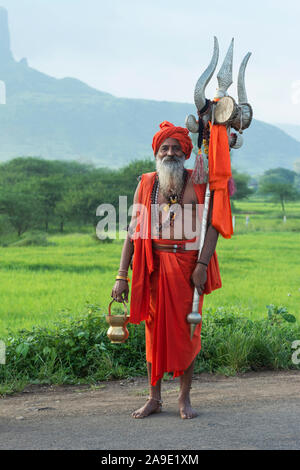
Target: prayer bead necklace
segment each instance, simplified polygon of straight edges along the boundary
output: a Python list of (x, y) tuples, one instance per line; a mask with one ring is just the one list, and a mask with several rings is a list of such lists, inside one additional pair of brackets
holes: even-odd
[(163, 223), (159, 223), (159, 208), (158, 203), (159, 187), (160, 187), (158, 175), (157, 174), (152, 191), (151, 196), (151, 203), (154, 204), (155, 212), (154, 216), (155, 218), (154, 222), (156, 234), (159, 234), (161, 230), (169, 226), (173, 226), (176, 215), (176, 212), (172, 211), (171, 208), (173, 204), (179, 204), (182, 206), (183, 197), (187, 183), (188, 179), (188, 173), (186, 169), (184, 169), (184, 177), (183, 175), (184, 180), (182, 188), (179, 196), (179, 198), (177, 194), (171, 194), (168, 198), (169, 202), (164, 207), (165, 212), (169, 208), (168, 214), (166, 219)]

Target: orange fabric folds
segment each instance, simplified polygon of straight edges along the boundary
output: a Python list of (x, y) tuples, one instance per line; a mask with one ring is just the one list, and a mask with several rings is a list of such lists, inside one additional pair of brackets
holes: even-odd
[(231, 176), (231, 166), (227, 131), (225, 126), (221, 125), (213, 125), (211, 129), (209, 149), (209, 156), (208, 160), (209, 164), (209, 178), (210, 190), (214, 192), (214, 198), (212, 220), (212, 224), (224, 238), (230, 238), (233, 233), (232, 219), (230, 201), (228, 189), (228, 181)]
[[(194, 249), (184, 253), (171, 253), (154, 250), (154, 270), (151, 275), (150, 288), (150, 303), (149, 316), (145, 323), (146, 341), (146, 360), (152, 364), (151, 384), (155, 386), (158, 380), (163, 377), (164, 372), (173, 372), (173, 378), (181, 375), (189, 366), (201, 349), (201, 323), (197, 325), (192, 341), (190, 337), (190, 327), (186, 320), (187, 315), (192, 311), (192, 306), (194, 287), (191, 281), (191, 277), (197, 259), (198, 251)], [(202, 313), (203, 295), (201, 295), (199, 305), (199, 313)], [(177, 241), (166, 240), (168, 245), (181, 243)], [(161, 244), (164, 240), (159, 240)]]
[(149, 314), (150, 290), (150, 275), (153, 270), (152, 239), (151, 238), (151, 193), (155, 179), (155, 172), (142, 175), (139, 193), (140, 215), (139, 220), (141, 221), (137, 225), (135, 233), (134, 244), (133, 270), (132, 275), (131, 286), (130, 319), (130, 323), (139, 323), (147, 318)]

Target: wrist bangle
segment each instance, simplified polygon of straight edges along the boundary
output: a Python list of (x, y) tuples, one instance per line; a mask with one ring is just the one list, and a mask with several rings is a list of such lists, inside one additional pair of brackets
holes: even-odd
[(130, 282), (130, 281), (129, 277), (126, 277), (118, 275), (116, 276), (116, 280), (124, 280), (128, 282)]
[(199, 260), (196, 262), (204, 265), (207, 267), (208, 267), (208, 264), (205, 263)]

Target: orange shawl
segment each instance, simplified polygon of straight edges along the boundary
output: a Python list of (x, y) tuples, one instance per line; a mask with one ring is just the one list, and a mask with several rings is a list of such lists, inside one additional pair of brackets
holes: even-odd
[[(148, 238), (143, 238), (139, 237), (134, 240), (134, 252), (133, 267), (131, 287), (130, 314), (130, 323), (139, 324), (142, 320), (147, 320), (149, 316), (150, 294), (150, 276), (154, 269), (153, 255), (152, 250), (151, 227), (151, 193), (155, 179), (156, 172), (148, 173), (142, 175), (139, 193), (139, 203), (143, 205), (147, 210), (147, 224), (144, 225), (144, 231)], [(208, 294), (222, 286), (218, 262), (216, 252), (214, 252), (207, 269), (207, 280), (204, 293)], [(203, 204), (205, 195), (206, 184), (194, 184), (194, 188), (197, 198), (199, 204)], [(140, 231), (140, 224), (137, 224), (136, 232)], [(187, 171), (191, 174), (192, 170)], [(146, 216), (144, 213), (144, 219)]]

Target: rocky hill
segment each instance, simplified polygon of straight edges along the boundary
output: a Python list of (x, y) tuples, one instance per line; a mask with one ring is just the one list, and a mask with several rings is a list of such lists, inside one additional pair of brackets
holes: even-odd
[[(56, 79), (31, 68), (25, 58), (19, 61), (15, 60), (11, 51), (7, 13), (4, 8), (0, 8), (0, 78), (6, 85), (6, 104), (0, 105), (0, 160), (4, 161), (19, 156), (39, 156), (51, 159), (72, 159), (92, 162), (99, 166), (119, 167), (136, 158), (144, 158), (152, 155), (151, 143), (153, 135), (161, 121), (168, 120), (178, 125), (184, 125), (185, 115), (196, 112), (194, 105), (190, 104), (134, 99), (119, 98), (92, 88), (80, 81), (72, 78)], [(267, 169), (281, 166), (292, 170), (294, 160), (300, 159), (300, 143), (275, 126), (256, 120), (245, 135), (245, 144), (242, 149), (233, 153), (233, 164), (236, 168), (254, 174), (260, 173)]]

